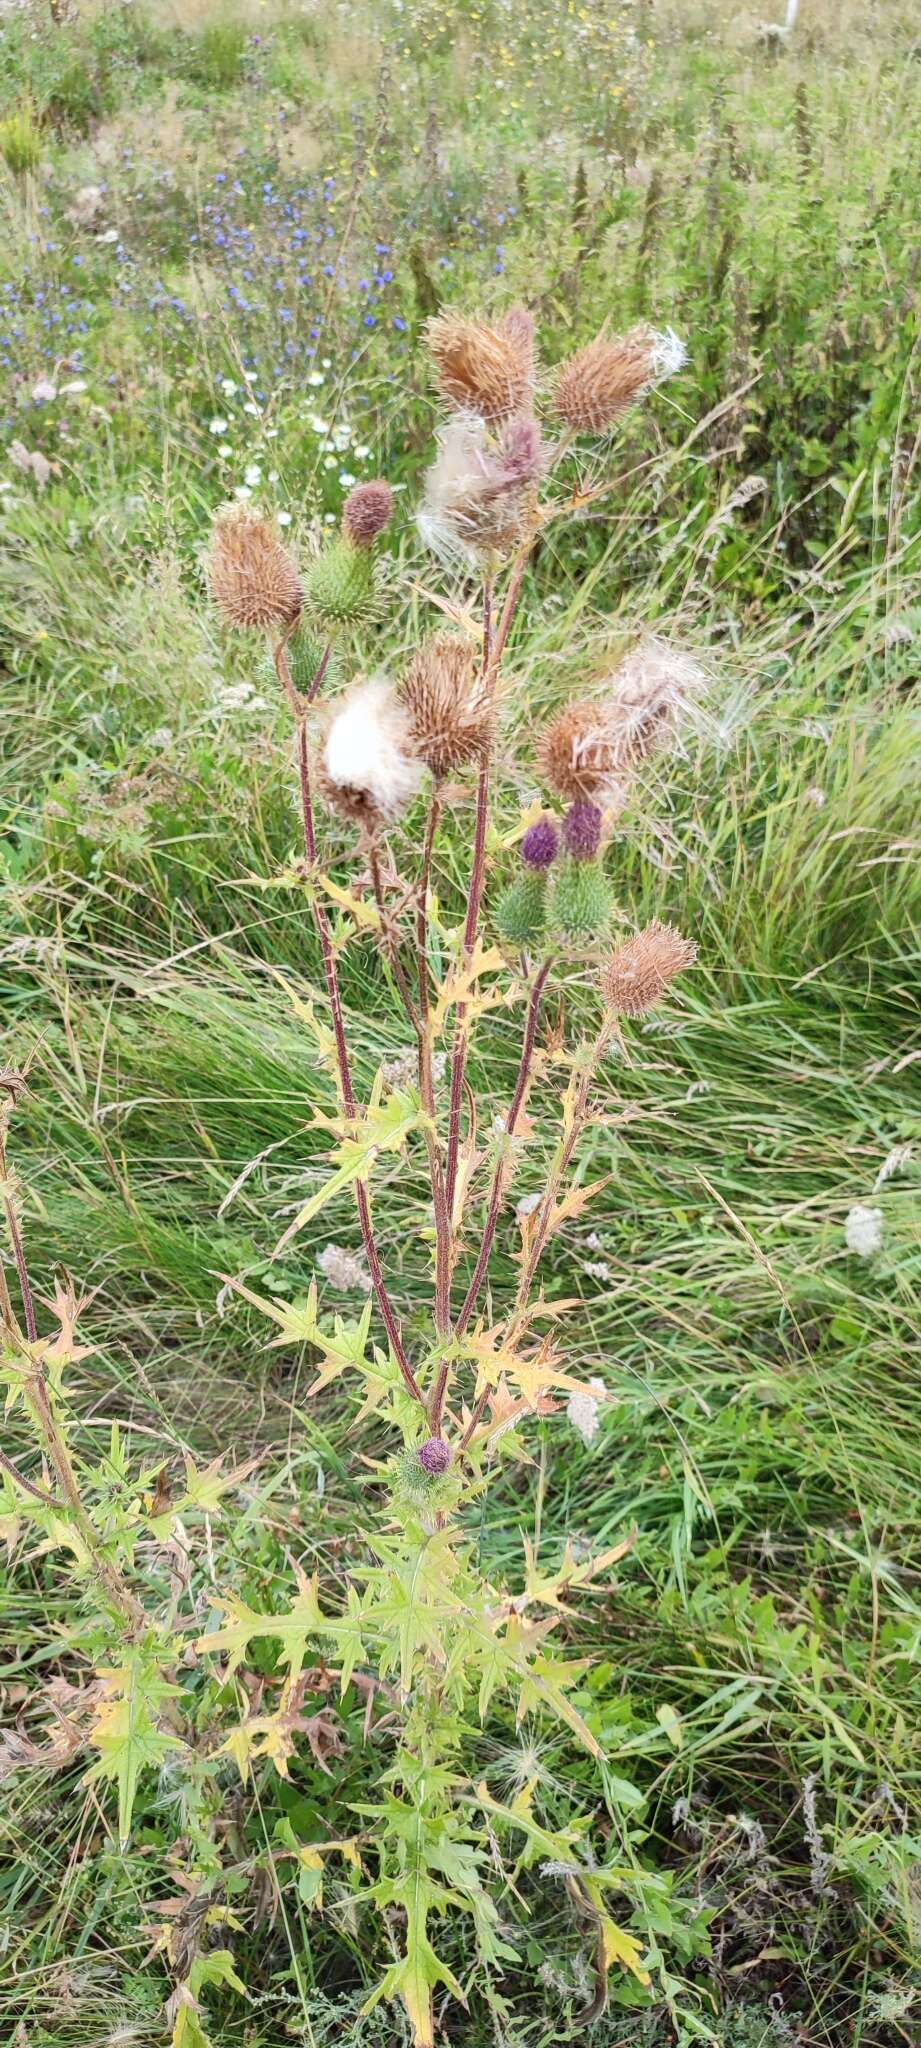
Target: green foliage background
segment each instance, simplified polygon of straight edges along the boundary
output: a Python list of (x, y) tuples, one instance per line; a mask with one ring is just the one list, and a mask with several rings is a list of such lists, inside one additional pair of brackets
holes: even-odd
[[(88, 1318), (97, 1348), (69, 1384), (85, 1450), (117, 1486), (125, 1443), (143, 1461), (262, 1457), (212, 1534), (214, 1574), (270, 1606), (289, 1597), (291, 1549), (334, 1590), (358, 1554), (375, 1428), (352, 1435), (338, 1395), (305, 1406), (310, 1360), (267, 1351), (262, 1320), (215, 1297), (228, 1271), (290, 1299), (306, 1292), (322, 1244), (356, 1239), (347, 1197), (269, 1271), (278, 1226), (324, 1175), (316, 1059), (277, 976), (315, 983), (318, 966), (299, 889), (263, 885), (289, 863), (298, 825), (284, 716), (258, 658), (218, 639), (196, 568), (212, 507), (239, 486), (287, 511), (302, 543), (340, 510), (345, 474), (385, 473), (406, 491), (373, 660), (395, 666), (429, 620), (431, 575), (408, 516), (434, 423), (419, 330), (440, 298), (487, 308), (526, 296), (550, 363), (598, 327), (649, 315), (688, 337), (691, 368), (623, 430), (616, 488), (539, 552), (513, 642), (506, 729), (518, 739), (639, 624), (664, 622), (717, 659), (720, 682), (699, 750), (673, 770), (611, 868), (624, 924), (666, 914), (698, 937), (702, 963), (668, 1029), (638, 1037), (617, 1088), (640, 1112), (584, 1149), (584, 1177), (614, 1176), (599, 1205), (555, 1241), (547, 1286), (583, 1303), (570, 1325), (574, 1366), (614, 1391), (592, 1446), (555, 1416), (490, 1496), (478, 1538), (487, 1565), (515, 1576), (524, 1528), (557, 1560), (567, 1536), (601, 1546), (636, 1523), (637, 1545), (570, 1639), (592, 1661), (578, 1703), (605, 1747), (622, 1833), (709, 1919), (711, 1954), (684, 1957), (682, 2001), (730, 2048), (789, 2042), (892, 2048), (913, 2038), (921, 2011), (919, 1757), (918, 791), (917, 226), (921, 68), (909, 7), (804, 4), (791, 45), (772, 55), (752, 10), (698, 6), (384, 3), (370, 9), (137, 7), (10, 14), (0, 51), (4, 304), (0, 986), (6, 1062), (32, 1061), (16, 1159), (41, 1293), (60, 1263), (98, 1292)], [(344, 1873), (329, 1872), (325, 1917), (260, 1890), (260, 1857), (286, 1823), (322, 1829), (329, 1782), (307, 1751), (285, 1785), (266, 1770), (244, 1794), (228, 1765), (195, 1813), (166, 1758), (140, 1782), (130, 1848), (80, 1756), (60, 1770), (12, 1768), (4, 1781), (0, 2008), (22, 2048), (165, 2040), (166, 1976), (150, 1952), (155, 1904), (176, 1896), (189, 1840), (218, 1840), (244, 2002), (217, 1970), (203, 1998), (220, 2044), (393, 2040), (395, 2018), (356, 2015), (377, 1976)], [(452, 2040), (550, 2043), (584, 2004), (588, 1939), (555, 1880), (530, 1874), (527, 1957), (450, 2021)], [(90, 1644), (57, 1561), (13, 1540), (2, 1596), (0, 1679), (7, 1727), (54, 1674), (79, 1683)], [(495, 1722), (479, 1740), (479, 1772), (505, 1798), (530, 1777), (554, 1826), (593, 1799), (593, 1766), (565, 1736)], [(369, 944), (350, 947), (343, 976), (362, 1081), (403, 1049), (385, 976)], [(378, 1207), (394, 1290), (409, 1313), (427, 1285), (428, 1247), (407, 1225), (414, 1187), (399, 1161)], [(356, 1704), (345, 1714), (336, 1799), (363, 1801), (382, 1767)], [(307, 190), (302, 220), (335, 248), (335, 276), (312, 281), (278, 216)], [(602, 2043), (674, 2040), (671, 2019), (614, 2005), (596, 2031)], [(847, 1254), (843, 1222), (857, 1201), (883, 1210), (883, 1249), (870, 1261)], [(501, 1022), (482, 1045), (490, 1091), (501, 1101), (518, 1060), (515, 1024)], [(466, 812), (437, 881), (445, 914), (461, 911)], [(346, 880), (345, 843), (330, 832), (326, 865)], [(495, 1292), (513, 1275), (510, 1218)], [(52, 465), (44, 487), (16, 449)]]

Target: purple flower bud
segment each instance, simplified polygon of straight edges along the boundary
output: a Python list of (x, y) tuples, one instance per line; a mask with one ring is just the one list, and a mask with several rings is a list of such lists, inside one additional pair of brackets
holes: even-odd
[(536, 869), (547, 869), (556, 857), (559, 846), (559, 834), (553, 821), (548, 818), (541, 818), (526, 831), (521, 842), (521, 857), (526, 866)]
[(599, 807), (588, 798), (577, 798), (571, 806), (564, 819), (562, 831), (566, 849), (575, 860), (589, 860), (595, 857), (600, 847), (602, 827), (602, 813)]
[(417, 1453), (420, 1465), (429, 1476), (440, 1476), (446, 1471), (451, 1463), (452, 1455), (450, 1446), (446, 1440), (439, 1436), (431, 1436), (419, 1449)]

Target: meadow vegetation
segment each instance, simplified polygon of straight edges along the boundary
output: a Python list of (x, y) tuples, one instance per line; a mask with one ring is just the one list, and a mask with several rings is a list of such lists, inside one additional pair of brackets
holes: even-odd
[[(612, 449), (570, 451), (559, 470), (577, 510), (538, 537), (502, 669), (498, 799), (487, 850), (494, 896), (538, 787), (535, 729), (650, 631), (689, 647), (713, 679), (681, 751), (661, 763), (606, 859), (620, 936), (664, 915), (699, 947), (675, 1000), (630, 1030), (578, 1152), (579, 1184), (606, 1183), (586, 1210), (562, 1220), (544, 1259), (568, 1369), (607, 1397), (533, 1418), (467, 1517), (478, 1570), (498, 1584), (522, 1583), (525, 1535), (543, 1571), (632, 1542), (595, 1590), (568, 1601), (559, 1639), (584, 1668), (570, 1698), (602, 1761), (562, 1723), (497, 1696), (462, 1750), (499, 1904), (499, 1961), (482, 1969), (460, 1912), (440, 1919), (436, 1943), (468, 2003), (436, 1992), (436, 2040), (535, 2047), (582, 2033), (597, 1997), (596, 1918), (544, 1846), (587, 1817), (590, 1857), (627, 1870), (618, 1914), (653, 1974), (615, 1965), (590, 2038), (602, 2044), (716, 2041), (723, 2048), (901, 2048), (921, 2024), (918, 1070), (918, 194), (921, 58), (911, 6), (806, 0), (786, 46), (765, 43), (757, 8), (648, 0), (390, 0), (330, 6), (130, 3), (8, 9), (0, 43), (0, 635), (0, 992), (5, 1073), (6, 1188), (24, 1237), (42, 1331), (63, 1273), (89, 1300), (63, 1366), (57, 1411), (101, 1545), (88, 1551), (14, 1476), (57, 1491), (26, 1398), (5, 1415), (0, 1612), (0, 2013), (17, 2048), (408, 2041), (399, 2007), (361, 2008), (402, 1951), (403, 1910), (369, 1914), (374, 1828), (399, 1705), (314, 1663), (286, 1774), (226, 1747), (230, 1727), (279, 1704), (279, 1642), (261, 1638), (234, 1679), (197, 1651), (227, 1590), (267, 1614), (287, 1612), (301, 1572), (337, 1612), (364, 1566), (394, 1432), (341, 1377), (315, 1395), (316, 1343), (269, 1348), (266, 1319), (228, 1276), (296, 1323), (315, 1281), (322, 1315), (358, 1322), (369, 1296), (349, 1186), (272, 1258), (281, 1234), (328, 1179), (330, 1082), (310, 1019), (323, 1016), (323, 967), (305, 888), (290, 712), (262, 644), (228, 631), (207, 601), (202, 564), (215, 509), (227, 501), (271, 511), (303, 561), (329, 543), (355, 485), (386, 476), (397, 508), (378, 549), (378, 613), (336, 645), (337, 687), (359, 666), (398, 674), (432, 628), (477, 629), (476, 581), (434, 568), (413, 520), (439, 416), (425, 327), (442, 306), (497, 318), (522, 299), (536, 316), (547, 373), (600, 329), (676, 328), (690, 361), (622, 421)], [(394, 974), (355, 915), (353, 836), (325, 818), (321, 854), (350, 934), (338, 967), (361, 1096), (409, 1045)], [(423, 1343), (433, 1250), (419, 1145), (379, 1161), (373, 1206), (388, 1284), (412, 1342)], [(167, 1607), (187, 1647), (172, 1676), (105, 1699), (122, 1593)], [(515, 1296), (519, 1196), (544, 1184), (561, 1092), (550, 1067), (529, 1102), (536, 1135), (499, 1225), (489, 1289), (496, 1319)], [(446, 960), (465, 914), (472, 814), (468, 790), (453, 793), (432, 876)], [(521, 1011), (496, 1009), (471, 1050), (471, 1082), (500, 1111), (513, 1096)], [(576, 968), (546, 1030), (589, 1028), (593, 975)], [(531, 1853), (510, 1842), (488, 1804), (532, 1816)]]

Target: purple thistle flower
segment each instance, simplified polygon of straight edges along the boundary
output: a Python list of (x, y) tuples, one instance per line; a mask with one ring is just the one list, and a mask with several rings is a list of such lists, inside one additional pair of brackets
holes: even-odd
[(559, 835), (555, 824), (548, 818), (541, 818), (526, 831), (521, 842), (521, 857), (526, 866), (539, 870), (548, 868), (556, 857), (559, 846)]
[(433, 1436), (422, 1444), (417, 1453), (419, 1462), (425, 1472), (432, 1477), (443, 1475), (451, 1463), (452, 1455), (450, 1446), (446, 1440), (439, 1436)]
[(600, 847), (602, 827), (602, 813), (599, 807), (588, 798), (576, 798), (563, 820), (563, 838), (567, 851), (576, 860), (589, 860), (595, 857)]

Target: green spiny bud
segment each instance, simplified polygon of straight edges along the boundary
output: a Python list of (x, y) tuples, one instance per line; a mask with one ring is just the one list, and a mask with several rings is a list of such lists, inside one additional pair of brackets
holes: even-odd
[(525, 869), (502, 893), (495, 907), (495, 923), (500, 936), (513, 946), (521, 946), (532, 943), (542, 935), (546, 924), (547, 890), (546, 870)]
[(368, 618), (374, 609), (375, 595), (374, 565), (371, 550), (354, 546), (347, 539), (339, 539), (326, 549), (311, 566), (305, 578), (306, 599), (311, 611), (331, 628), (356, 624)]
[(552, 917), (554, 925), (567, 936), (574, 938), (598, 937), (604, 934), (610, 921), (612, 909), (611, 890), (603, 871), (596, 862), (569, 860), (561, 871), (554, 891)]
[[(308, 622), (301, 624), (287, 644), (287, 656), (295, 688), (305, 695), (309, 693), (326, 651), (326, 642)], [(332, 663), (328, 661), (324, 673), (324, 684), (328, 685), (332, 679)]]

